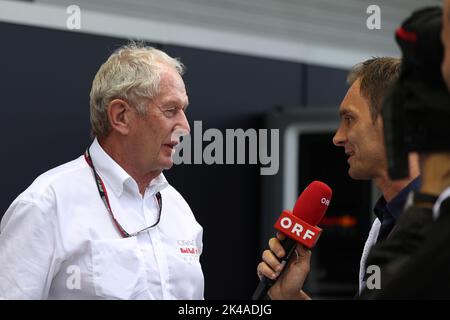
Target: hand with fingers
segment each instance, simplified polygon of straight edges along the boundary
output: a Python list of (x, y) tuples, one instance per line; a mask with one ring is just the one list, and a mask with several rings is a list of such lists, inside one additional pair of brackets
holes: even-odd
[[(307, 248), (300, 244), (296, 244), (295, 252), (285, 267), (278, 261), (286, 254), (280, 242), (286, 238), (281, 233), (277, 233), (276, 237), (269, 239), (269, 246), (270, 250), (264, 250), (262, 257), (263, 261), (257, 265), (257, 274), (260, 279), (265, 276), (271, 279), (275, 279), (280, 276), (270, 289), (268, 293), (271, 299), (276, 300), (291, 300), (295, 299), (304, 300), (309, 300), (310, 298), (302, 289), (302, 288), (310, 269), (310, 263), (311, 251)], [(284, 267), (288, 268), (280, 275)]]

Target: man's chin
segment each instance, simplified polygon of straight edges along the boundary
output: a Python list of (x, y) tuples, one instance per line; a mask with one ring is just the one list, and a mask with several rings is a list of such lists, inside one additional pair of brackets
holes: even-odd
[(362, 170), (358, 170), (355, 168), (349, 168), (348, 173), (351, 178), (355, 180), (366, 180), (370, 179), (367, 175), (362, 172), (360, 171)]
[(161, 163), (161, 169), (163, 170), (167, 170), (172, 168), (174, 164), (173, 160), (171, 158), (170, 160), (166, 160)]

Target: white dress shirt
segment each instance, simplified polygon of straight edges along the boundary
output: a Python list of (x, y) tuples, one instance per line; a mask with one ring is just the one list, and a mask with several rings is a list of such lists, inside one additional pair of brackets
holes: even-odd
[(439, 196), (435, 203), (433, 207), (433, 219), (435, 220), (439, 217), (440, 213), (440, 208), (443, 201), (450, 197), (450, 187), (447, 187)]
[(381, 221), (377, 218), (375, 218), (370, 230), (364, 246), (362, 255), (360, 260), (359, 279), (359, 295), (366, 286), (366, 282), (364, 279), (367, 273), (367, 269), (366, 262), (367, 258), (372, 247), (376, 244), (380, 229), (381, 225)]
[(96, 139), (89, 149), (96, 170), (105, 184), (112, 210), (117, 221), (129, 234), (156, 223), (159, 210), (155, 195), (159, 190), (162, 197), (162, 214), (158, 225), (134, 237), (122, 238), (99, 195), (92, 169), (82, 156), (47, 172), (38, 177), (9, 207), (0, 224), (0, 298), (13, 299), (203, 299), (204, 289), (204, 280), (199, 258), (202, 251), (202, 227), (197, 223), (189, 206), (183, 198), (166, 180), (162, 173), (153, 180), (142, 197), (137, 184), (100, 146)]

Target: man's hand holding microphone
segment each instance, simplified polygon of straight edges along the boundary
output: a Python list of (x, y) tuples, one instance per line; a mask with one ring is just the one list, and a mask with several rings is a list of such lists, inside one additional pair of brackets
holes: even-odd
[(261, 280), (253, 295), (253, 300), (264, 300), (267, 296), (271, 299), (281, 299), (285, 300), (294, 299), (308, 300), (310, 298), (302, 289), (310, 269), (311, 249), (318, 239), (322, 230), (316, 226), (322, 219), (330, 203), (332, 192), (330, 187), (321, 181), (314, 181), (302, 192), (297, 201), (292, 212), (284, 210), (274, 226), (279, 231), (275, 237), (269, 240), (269, 250), (265, 250), (262, 255), (263, 261), (257, 266), (257, 273)]
[(286, 238), (282, 233), (277, 233), (277, 236), (269, 240), (269, 249), (264, 251), (262, 256), (263, 260), (257, 267), (258, 275), (260, 279), (264, 276), (276, 281), (268, 291), (269, 297), (274, 300), (309, 300), (310, 298), (302, 289), (302, 288), (310, 269), (311, 250), (300, 244), (296, 245), (293, 258), (288, 263), (284, 272), (280, 276), (280, 272), (284, 269), (284, 265), (278, 260), (282, 258), (287, 254), (280, 243)]

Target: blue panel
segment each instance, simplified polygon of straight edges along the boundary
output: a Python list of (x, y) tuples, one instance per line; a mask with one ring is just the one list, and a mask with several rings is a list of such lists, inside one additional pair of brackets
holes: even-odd
[(327, 67), (307, 65), (303, 74), (305, 79), (306, 87), (304, 98), (304, 104), (311, 106), (339, 106), (348, 88), (346, 81), (348, 70)]

